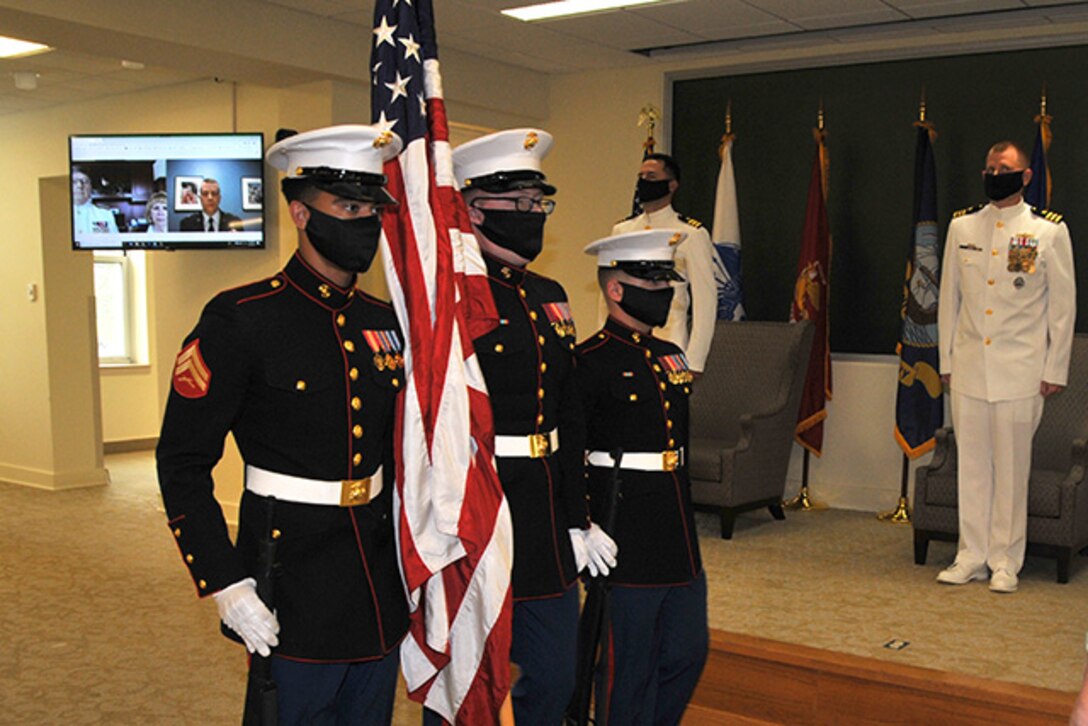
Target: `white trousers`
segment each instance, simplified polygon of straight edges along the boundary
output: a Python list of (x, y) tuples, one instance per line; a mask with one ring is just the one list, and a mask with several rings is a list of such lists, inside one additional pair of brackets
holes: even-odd
[(1032, 441), (1043, 411), (1043, 396), (991, 403), (952, 391), (951, 408), (958, 460), (958, 510), (960, 533), (956, 560), (971, 569), (987, 564), (992, 571), (1003, 568), (1016, 575), (1022, 567), (1026, 546), (1028, 483), (1031, 465)]

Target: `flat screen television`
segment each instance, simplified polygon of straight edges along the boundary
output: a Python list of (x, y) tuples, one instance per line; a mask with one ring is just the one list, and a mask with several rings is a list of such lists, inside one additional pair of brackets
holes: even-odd
[(258, 248), (265, 247), (263, 155), (263, 133), (225, 133), (217, 134), (71, 135), (69, 140), (72, 216), (72, 243), (75, 250)]

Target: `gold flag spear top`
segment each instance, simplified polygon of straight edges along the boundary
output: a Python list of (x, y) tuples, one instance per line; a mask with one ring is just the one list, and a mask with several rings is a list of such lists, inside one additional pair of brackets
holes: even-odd
[(645, 153), (653, 153), (656, 142), (654, 136), (656, 123), (660, 116), (660, 111), (651, 103), (644, 106), (640, 111), (638, 122), (638, 126), (647, 126), (647, 137), (643, 144)]

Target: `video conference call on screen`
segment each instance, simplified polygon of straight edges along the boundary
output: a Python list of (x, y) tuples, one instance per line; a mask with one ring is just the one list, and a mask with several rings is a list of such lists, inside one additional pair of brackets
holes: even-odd
[(73, 250), (78, 250), (264, 248), (263, 133), (233, 133), (217, 134), (69, 136)]

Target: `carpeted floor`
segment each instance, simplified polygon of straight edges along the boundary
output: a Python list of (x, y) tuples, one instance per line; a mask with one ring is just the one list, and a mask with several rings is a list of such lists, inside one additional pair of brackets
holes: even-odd
[[(113, 483), (105, 488), (56, 493), (0, 484), (0, 724), (237, 724), (246, 674), (243, 650), (218, 635), (214, 604), (196, 598), (159, 509), (153, 464), (148, 452), (108, 456)], [(918, 568), (912, 561), (910, 527), (883, 524), (862, 512), (788, 512), (786, 522), (773, 522), (765, 512), (742, 516), (732, 542), (717, 539), (715, 518), (700, 516), (704, 562), (708, 569), (712, 627), (916, 665), (1065, 690), (1077, 689), (1084, 659), (1083, 642), (1088, 620), (1088, 567), (1077, 557), (1069, 585), (1056, 585), (1052, 560), (1028, 558), (1018, 594), (995, 596), (981, 582), (957, 588), (936, 585), (936, 572), (954, 556), (952, 544), (931, 544), (930, 565)], [(396, 724), (419, 724), (418, 707), (399, 698)], [(897, 652), (881, 647), (892, 638), (910, 642)]]

